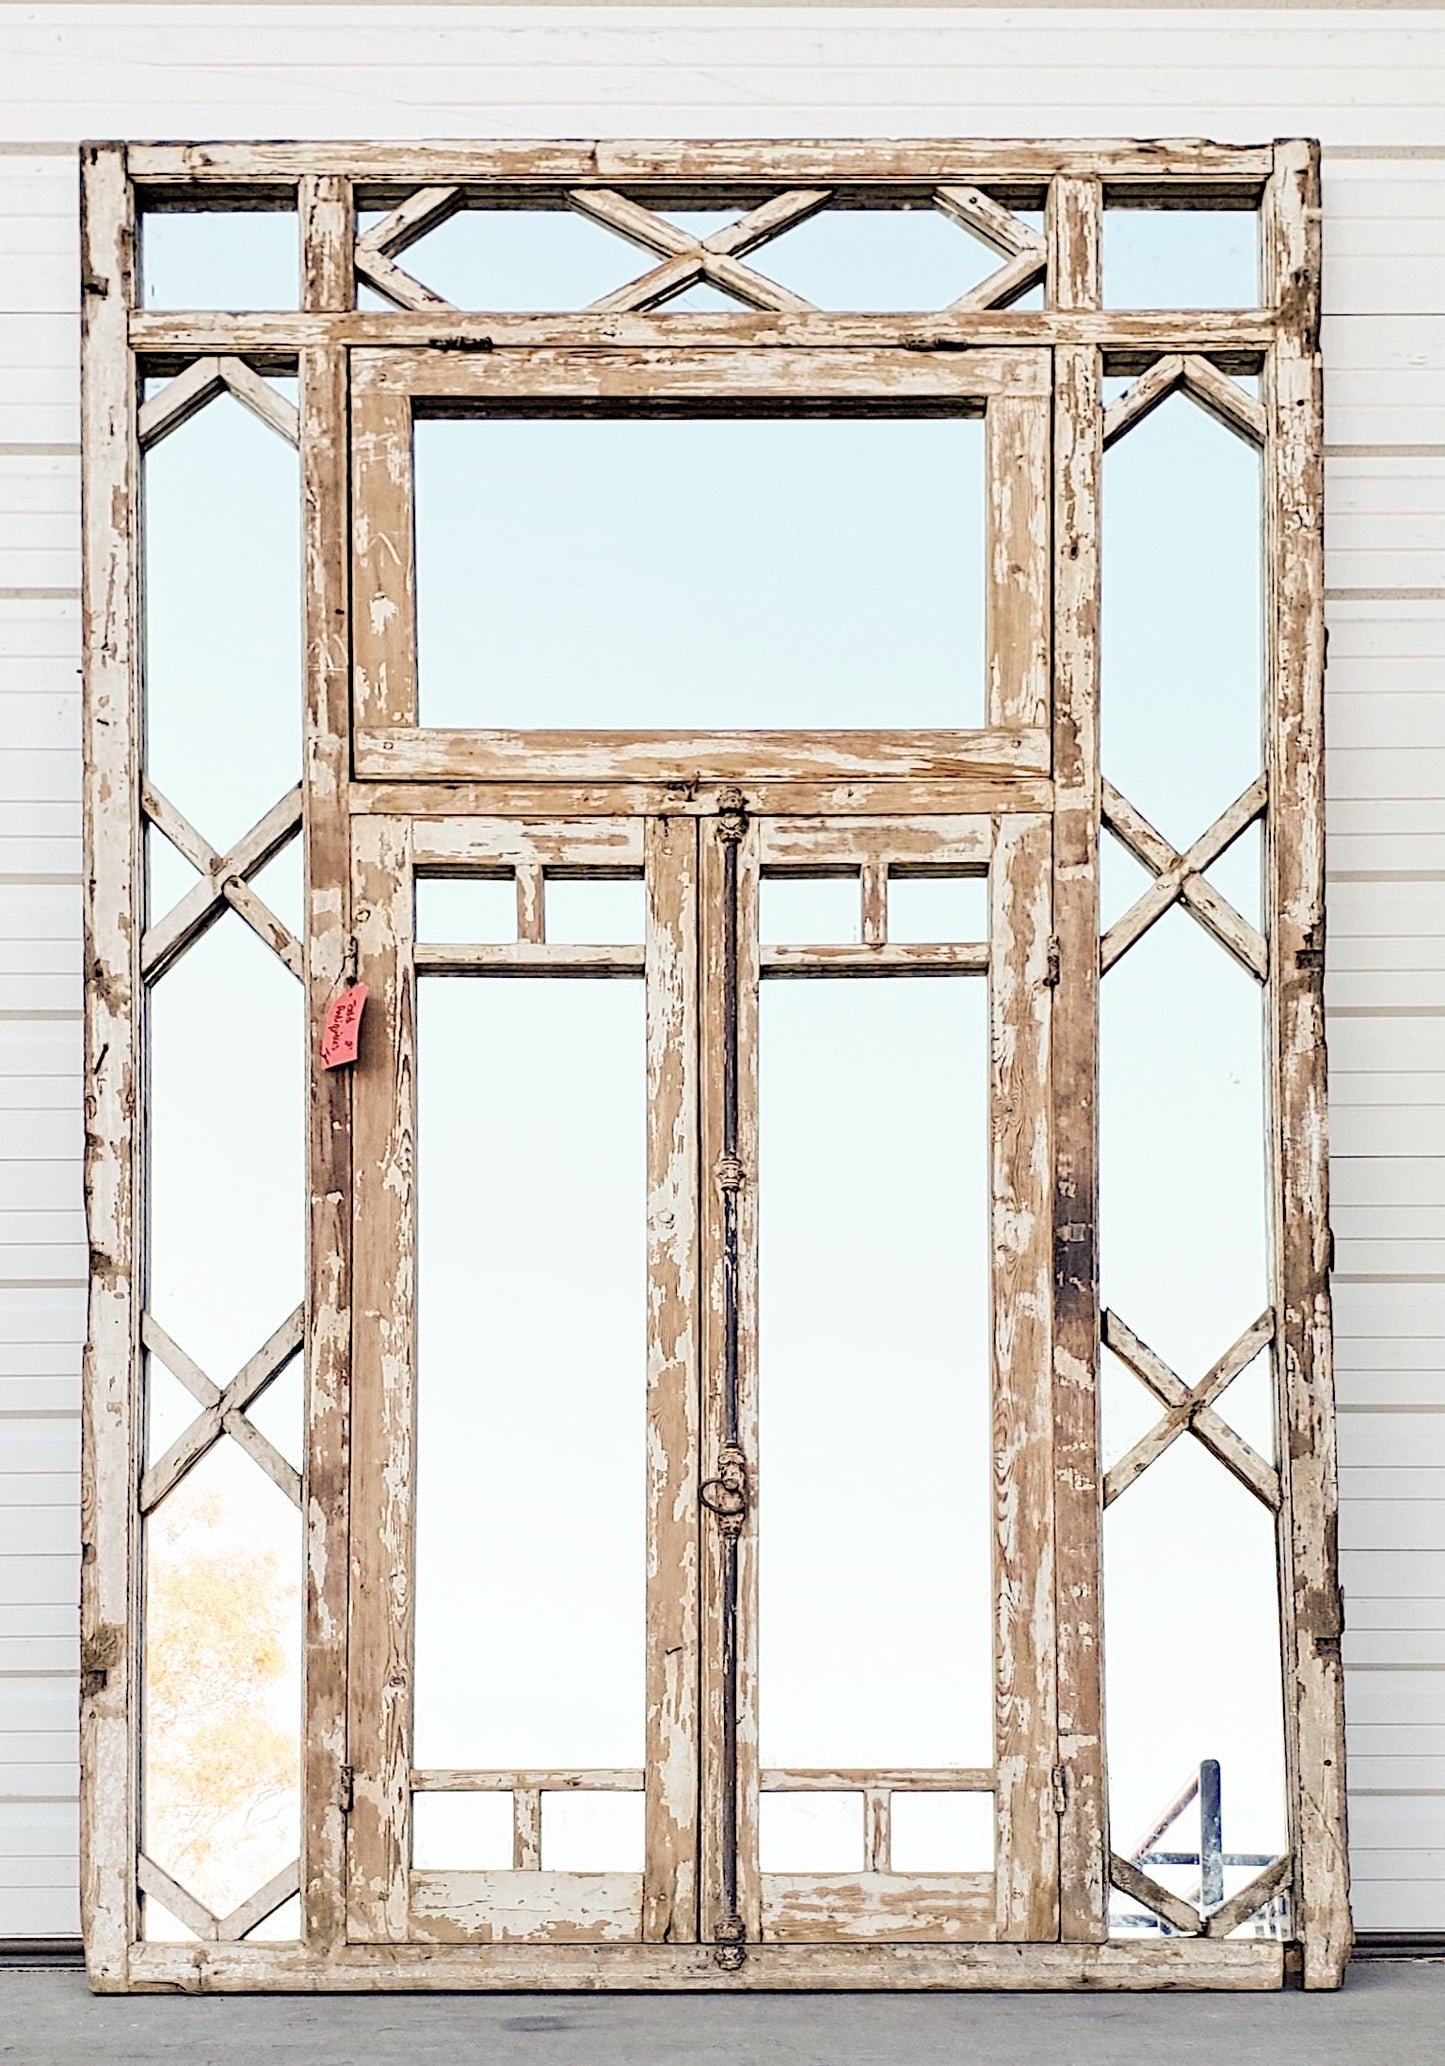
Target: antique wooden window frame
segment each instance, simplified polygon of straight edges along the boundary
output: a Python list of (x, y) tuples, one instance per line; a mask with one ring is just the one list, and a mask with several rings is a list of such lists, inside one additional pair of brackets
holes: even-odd
[[(1275, 1986), (1295, 1960), (1308, 1986), (1337, 1985), (1349, 1947), (1330, 1330), (1323, 1004), (1323, 638), (1318, 147), (1294, 140), (1268, 145), (1024, 142), (85, 146), (83, 156), (87, 1185), (92, 1275), (84, 1406), (82, 1901), (92, 1984), (99, 1988)], [(138, 1933), (139, 1519), (160, 1492), (143, 1480), (139, 1002), (146, 981), (221, 897), (264, 927), (247, 881), (301, 817), (308, 883), (306, 939), (269, 942), (304, 973), (314, 1022), (346, 975), (354, 944), (353, 823), (386, 852), (386, 826), (463, 817), (725, 819), (737, 806), (759, 821), (1041, 811), (1054, 827), (1048, 985), (1069, 1007), (1050, 1057), (1052, 1406), (1059, 1912), (1051, 1942), (759, 1945), (737, 1962), (705, 1942), (556, 1947), (549, 1964), (506, 1945), (348, 1941), (346, 1852), (352, 1805), (346, 1696), (352, 1356), (353, 1087), (345, 1071), (311, 1074), (307, 1307), (260, 1355), (252, 1384), (304, 1347), (307, 1375), (306, 1558), (302, 1856), (296, 1874), (225, 1919), (191, 1911), (199, 1944), (142, 1942)], [(670, 380), (726, 396), (876, 394), (890, 377), (944, 397), (1051, 364), (1050, 410), (1013, 426), (1053, 528), (1045, 579), (1030, 548), (1030, 505), (995, 471), (995, 517), (1024, 617), (995, 608), (992, 654), (1034, 657), (993, 666), (987, 729), (971, 734), (704, 738), (631, 741), (419, 731), (406, 682), (370, 666), (366, 612), (353, 612), (352, 511), (386, 511), (348, 423), (385, 432), (419, 381), (456, 395), (636, 393)], [(1280, 1466), (1263, 1482), (1252, 1452), (1223, 1460), (1277, 1511), (1291, 1849), (1240, 1896), (1205, 1916), (1108, 1851), (1102, 1743), (1096, 1387), (1101, 1331), (1159, 1397), (1171, 1425), (1228, 1448), (1197, 1396), (1098, 1308), (1096, 1250), (1096, 985), (1124, 937), (1099, 938), (1096, 852), (1105, 822), (1155, 876), (1151, 915), (1180, 898), (1265, 985), (1269, 1034), (1273, 1303)], [(297, 439), (303, 482), (306, 731), (302, 788), (224, 857), (175, 819), (141, 783), (138, 484), (142, 442), (227, 385)], [(1101, 780), (1097, 759), (1099, 477), (1103, 446), (1180, 385), (1264, 452), (1267, 772), (1229, 817), (1180, 855)], [(747, 251), (839, 194), (864, 204), (931, 203), (959, 216), (1000, 253), (999, 270), (942, 314), (822, 314), (757, 278)], [(439, 302), (396, 263), (405, 246), (459, 205), (508, 199), (570, 206), (624, 231), (653, 261), (630, 287), (578, 315), (467, 314)], [(293, 313), (158, 312), (137, 305), (137, 217), (163, 208), (295, 207), (301, 227), (303, 306)], [(1121, 311), (1100, 306), (1104, 203), (1260, 209), (1264, 305), (1243, 311)], [(166, 939), (140, 936), (140, 855), (146, 817), (161, 823), (207, 878)], [(1215, 896), (1202, 875), (1243, 814), (1267, 822), (1264, 937)], [(1160, 1913), (1177, 1935), (1108, 1941), (1109, 1881)], [(699, 277), (731, 287), (750, 306), (736, 315), (667, 311), (666, 292)], [(305, 1920), (299, 1945), (243, 1942), (247, 1928), (299, 1883)], [(1296, 1947), (1229, 1932), (1281, 1889), (1290, 1892)], [(732, 229), (697, 240), (652, 211), (726, 200), (740, 210)], [(296, 420), (256, 375), (299, 373)], [(1043, 606), (1051, 649), (1028, 647), (1026, 610)], [(358, 280), (394, 303), (386, 313), (356, 308)], [(1135, 383), (1105, 411), (1106, 373)], [(1011, 211), (1042, 206), (1042, 237)], [(172, 381), (141, 407), (144, 375)], [(358, 237), (358, 206), (387, 212)], [(1011, 305), (1041, 281), (1042, 309)], [(1259, 373), (1258, 402), (1230, 376)]]

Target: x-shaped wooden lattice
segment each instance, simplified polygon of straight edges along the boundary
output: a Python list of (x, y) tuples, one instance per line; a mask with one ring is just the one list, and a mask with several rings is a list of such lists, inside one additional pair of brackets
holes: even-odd
[(144, 1347), (172, 1372), (203, 1410), (143, 1476), (139, 1496), (140, 1512), (149, 1514), (223, 1436), (230, 1436), (299, 1509), (303, 1500), (300, 1474), (245, 1416), (245, 1410), (280, 1374), (301, 1349), (304, 1331), (304, 1309), (299, 1306), (224, 1388), (215, 1384), (148, 1314), (141, 1325)]
[(1268, 973), (1267, 945), (1262, 935), (1205, 879), (1205, 872), (1267, 809), (1267, 781), (1262, 774), (1182, 855), (1106, 780), (1102, 785), (1102, 821), (1139, 863), (1155, 875), (1155, 882), (1107, 932), (1101, 942), (1101, 971), (1106, 971), (1177, 901), (1254, 977), (1263, 983)]
[(252, 888), (250, 880), (299, 832), (303, 817), (300, 785), (281, 800), (224, 855), (218, 853), (148, 781), (142, 784), (142, 808), (148, 820), (158, 827), (203, 878), (164, 917), (146, 930), (141, 943), (141, 969), (146, 978), (156, 979), (228, 909), (233, 909), (301, 980), (305, 975), (302, 945)]
[(1273, 1512), (1278, 1510), (1281, 1498), (1278, 1472), (1213, 1410), (1215, 1401), (1274, 1338), (1274, 1315), (1268, 1310), (1247, 1329), (1193, 1389), (1115, 1314), (1107, 1310), (1103, 1316), (1103, 1342), (1167, 1410), (1164, 1415), (1105, 1476), (1104, 1502), (1106, 1506), (1130, 1486), (1182, 1433), (1190, 1433)]
[[(709, 284), (757, 311), (810, 312), (815, 305), (742, 262), (746, 255), (830, 205), (831, 190), (795, 190), (776, 195), (717, 230), (700, 237), (622, 194), (601, 188), (568, 190), (565, 205), (662, 261), (644, 274), (588, 305), (588, 313), (642, 312), (657, 308), (697, 283)], [(1046, 272), (1047, 248), (1040, 234), (978, 188), (948, 186), (933, 190), (932, 204), (1002, 257), (1006, 263), (948, 306), (954, 311), (1005, 307), (1035, 285)], [(455, 306), (396, 265), (396, 256), (467, 205), (465, 188), (437, 185), (416, 192), (356, 240), (355, 265), (358, 276), (397, 307), (423, 311)]]

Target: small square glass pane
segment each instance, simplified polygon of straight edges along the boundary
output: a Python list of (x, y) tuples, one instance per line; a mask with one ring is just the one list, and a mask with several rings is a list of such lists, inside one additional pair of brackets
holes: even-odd
[(804, 944), (812, 945), (857, 943), (861, 937), (861, 889), (857, 873), (845, 877), (815, 878), (792, 876), (762, 879), (759, 888), (759, 939), (763, 945)]
[(894, 1792), (891, 1797), (891, 1866), (896, 1873), (988, 1872), (994, 1869), (994, 1796), (986, 1792)]
[(550, 1871), (639, 1872), (644, 1866), (644, 1797), (641, 1793), (550, 1791), (542, 1795), (541, 1855), (543, 1868)]
[(760, 1865), (764, 1872), (797, 1873), (824, 1872), (859, 1872), (863, 1866), (863, 1796), (855, 1792), (825, 1792), (763, 1793), (759, 1805)]
[(295, 310), (299, 304), (299, 245), (297, 216), (290, 211), (226, 211), (148, 212), (141, 220), (142, 301), (148, 309)]
[(414, 1867), (424, 1870), (507, 1870), (513, 1866), (513, 1795), (508, 1792), (427, 1793), (412, 1795), (412, 1843)]
[(1103, 219), (1103, 301), (1109, 308), (1253, 308), (1260, 302), (1258, 214), (1245, 210), (1107, 208)]
[(416, 882), (416, 939), (431, 944), (494, 944), (517, 940), (517, 904), (514, 878), (508, 877), (477, 877), (423, 878)]
[(962, 877), (942, 875), (900, 876), (890, 873), (888, 884), (887, 935), (890, 942), (932, 944), (985, 941), (988, 936), (988, 885), (985, 876)]
[(593, 878), (548, 878), (545, 883), (545, 931), (548, 941), (555, 944), (641, 945), (645, 938), (646, 912), (644, 882), (639, 878), (612, 880)]

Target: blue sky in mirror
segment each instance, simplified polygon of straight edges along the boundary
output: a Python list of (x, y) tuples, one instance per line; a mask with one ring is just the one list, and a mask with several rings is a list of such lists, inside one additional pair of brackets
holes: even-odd
[(1103, 238), (1103, 303), (1109, 308), (1252, 308), (1259, 303), (1259, 217), (1254, 211), (1105, 208)]
[(768, 419), (739, 420), (421, 421), (416, 432), (418, 615), (421, 720), (426, 724), (581, 727), (838, 727), (978, 725), (983, 717), (983, 424), (976, 419)]
[(152, 309), (295, 310), (299, 305), (299, 239), (296, 213), (276, 211), (176, 212), (146, 212), (141, 225), (142, 303)]

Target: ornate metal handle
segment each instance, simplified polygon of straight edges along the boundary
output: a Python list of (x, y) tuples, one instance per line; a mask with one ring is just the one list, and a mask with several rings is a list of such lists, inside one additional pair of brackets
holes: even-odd
[(734, 1539), (740, 1536), (750, 1505), (747, 1465), (743, 1451), (734, 1445), (728, 1445), (720, 1451), (717, 1476), (704, 1482), (700, 1491), (701, 1502), (717, 1517), (723, 1538)]

